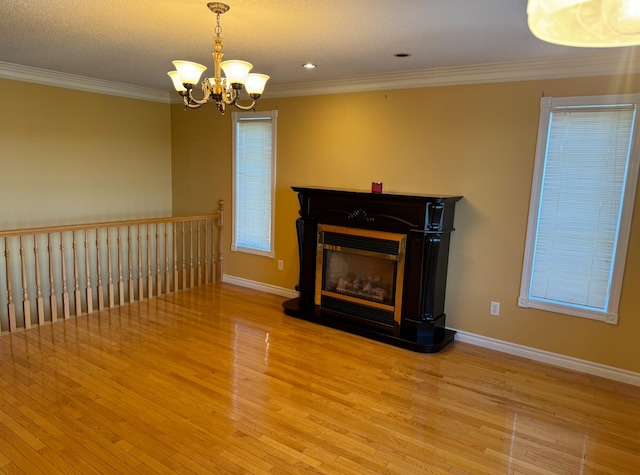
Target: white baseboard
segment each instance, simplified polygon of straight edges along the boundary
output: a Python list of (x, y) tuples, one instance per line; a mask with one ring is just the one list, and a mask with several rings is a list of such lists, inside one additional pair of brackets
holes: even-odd
[(288, 289), (246, 279), (224, 274), (222, 277), (222, 281), (228, 283), (237, 285), (257, 290), (285, 297), (294, 298), (298, 297), (298, 291)]
[(455, 339), (461, 342), (467, 343), (540, 362), (617, 381), (629, 384), (636, 386), (640, 386), (640, 373), (630, 371), (558, 354), (478, 335), (458, 330)]
[[(629, 384), (640, 387), (640, 373), (630, 371), (550, 352), (466, 332), (452, 328), (458, 332), (454, 338), (458, 341), (490, 349), (544, 363)], [(262, 291), (285, 297), (293, 298), (298, 297), (297, 291), (236, 277), (224, 274), (223, 281), (229, 283)]]

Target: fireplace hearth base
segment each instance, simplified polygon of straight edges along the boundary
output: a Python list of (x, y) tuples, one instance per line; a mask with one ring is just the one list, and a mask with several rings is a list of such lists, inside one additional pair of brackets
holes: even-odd
[(283, 303), (284, 314), (425, 354), (438, 352), (454, 340), (455, 331), (446, 328), (446, 316), (444, 311), (448, 258), (455, 206), (461, 196), (409, 195), (293, 187), (298, 194), (300, 209), (296, 225), (300, 263), (300, 278), (296, 289), (300, 296)]
[(416, 341), (411, 341), (407, 339), (394, 336), (394, 335), (352, 322), (349, 315), (316, 307), (311, 311), (306, 311), (301, 307), (299, 297), (285, 301), (282, 305), (286, 315), (329, 327), (377, 341), (421, 353), (435, 353), (440, 351), (453, 341), (456, 331), (439, 326), (432, 322), (424, 323), (416, 336)]

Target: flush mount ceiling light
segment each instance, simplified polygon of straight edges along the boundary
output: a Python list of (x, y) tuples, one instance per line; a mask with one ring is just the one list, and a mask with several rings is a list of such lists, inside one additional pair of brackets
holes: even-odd
[(527, 11), (529, 28), (534, 35), (544, 41), (561, 45), (583, 47), (615, 47), (636, 45), (640, 44), (640, 0), (529, 0)]
[[(209, 102), (215, 102), (218, 109), (223, 115), (227, 105), (231, 105), (241, 110), (255, 110), (256, 102), (263, 92), (269, 75), (248, 72), (254, 67), (249, 62), (237, 60), (222, 61), (223, 55), (222, 51), (223, 47), (221, 35), (220, 15), (228, 11), (230, 7), (224, 3), (216, 2), (211, 2), (206, 5), (217, 16), (217, 22), (215, 30), (213, 61), (214, 61), (214, 77), (203, 79), (202, 84), (203, 98), (199, 99), (194, 98), (193, 89), (199, 81), (202, 74), (207, 68), (201, 64), (180, 60), (172, 61), (177, 70), (168, 72), (178, 93), (182, 96), (185, 109), (190, 108), (199, 108)], [(249, 105), (242, 105), (238, 102), (240, 93), (244, 86), (252, 101)], [(226, 77), (220, 77), (223, 71)]]

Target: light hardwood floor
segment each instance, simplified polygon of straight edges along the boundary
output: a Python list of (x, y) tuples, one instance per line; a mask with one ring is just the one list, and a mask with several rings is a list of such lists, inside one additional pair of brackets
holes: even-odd
[(246, 473), (415, 474), (428, 473), (485, 474), (640, 474), (640, 388), (568, 371), (456, 342), (437, 354), (419, 354), (285, 316), (280, 308), (283, 298), (227, 284), (216, 284), (0, 337), (0, 471), (4, 473), (118, 473)]

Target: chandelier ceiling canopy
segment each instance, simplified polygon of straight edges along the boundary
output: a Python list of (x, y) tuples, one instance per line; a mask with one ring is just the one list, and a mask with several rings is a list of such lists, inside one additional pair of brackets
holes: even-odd
[[(218, 2), (211, 2), (206, 5), (216, 15), (217, 21), (215, 31), (213, 59), (214, 65), (214, 77), (204, 79), (201, 84), (204, 97), (197, 99), (193, 96), (194, 87), (199, 81), (202, 74), (207, 68), (203, 65), (189, 61), (179, 60), (172, 61), (176, 69), (167, 73), (170, 77), (176, 90), (182, 96), (184, 108), (199, 108), (209, 102), (214, 102), (220, 112), (224, 113), (227, 105), (231, 105), (241, 110), (255, 110), (256, 102), (263, 92), (269, 76), (265, 74), (251, 73), (252, 64), (245, 61), (237, 60), (222, 61), (224, 55), (222, 51), (223, 47), (221, 33), (220, 16), (231, 8), (226, 4)], [(243, 87), (251, 99), (251, 103), (243, 105), (238, 102)]]
[(527, 11), (529, 28), (534, 35), (544, 41), (561, 45), (581, 47), (614, 47), (640, 45), (640, 0), (529, 0)]

